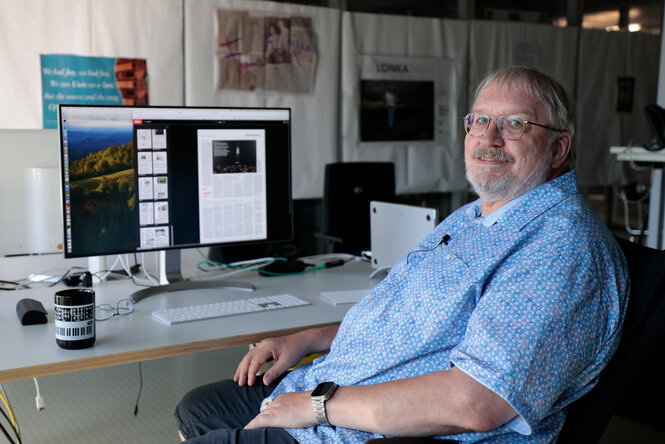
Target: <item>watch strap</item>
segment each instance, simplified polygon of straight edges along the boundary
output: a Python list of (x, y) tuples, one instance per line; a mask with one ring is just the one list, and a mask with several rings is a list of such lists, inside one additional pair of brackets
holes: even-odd
[(317, 423), (321, 425), (329, 426), (330, 424), (327, 418), (325, 406), (325, 399), (312, 399), (312, 402)]

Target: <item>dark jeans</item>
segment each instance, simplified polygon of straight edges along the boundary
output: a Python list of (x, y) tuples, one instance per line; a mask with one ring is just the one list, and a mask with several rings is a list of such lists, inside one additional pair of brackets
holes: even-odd
[(175, 415), (178, 426), (188, 443), (197, 444), (216, 444), (220, 443), (239, 444), (259, 443), (282, 444), (297, 444), (296, 440), (283, 429), (277, 428), (271, 428), (248, 430), (243, 430), (244, 426), (259, 413), (261, 403), (273, 390), (275, 386), (265, 386), (259, 378), (253, 386), (239, 387), (235, 382), (228, 380), (218, 382), (196, 388), (185, 395), (176, 408)]

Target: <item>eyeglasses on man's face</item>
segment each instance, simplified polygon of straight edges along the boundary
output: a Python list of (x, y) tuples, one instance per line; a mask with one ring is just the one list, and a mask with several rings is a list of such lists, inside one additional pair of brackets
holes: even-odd
[(97, 306), (96, 305), (95, 318), (96, 321), (102, 321), (110, 319), (115, 316), (121, 316), (129, 314), (133, 312), (134, 308), (132, 303), (130, 299), (122, 299), (117, 302), (115, 306), (108, 304), (101, 304)]
[[(497, 128), (502, 138), (510, 140), (519, 138), (523, 135), (527, 125), (533, 125), (559, 132), (564, 132), (565, 130), (555, 128), (545, 125), (529, 121), (520, 116), (514, 115), (508, 116), (494, 116)], [(477, 113), (468, 113), (464, 118), (464, 127), (467, 134), (474, 137), (480, 137), (484, 135), (488, 128), (492, 119), (489, 115)]]

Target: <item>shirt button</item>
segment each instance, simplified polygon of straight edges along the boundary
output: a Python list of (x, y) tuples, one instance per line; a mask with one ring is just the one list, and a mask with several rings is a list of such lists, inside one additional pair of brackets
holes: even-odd
[(437, 251), (441, 251), (444, 249), (440, 246), (438, 246), (437, 249)]
[(451, 253), (447, 255), (446, 254), (445, 258), (448, 259), (452, 258), (454, 255), (455, 254)]
[(406, 277), (408, 274), (406, 270), (405, 270), (403, 271), (402, 271), (401, 275), (404, 277)]
[(302, 382), (299, 382), (298, 385), (299, 388), (304, 388), (305, 386), (306, 385)]

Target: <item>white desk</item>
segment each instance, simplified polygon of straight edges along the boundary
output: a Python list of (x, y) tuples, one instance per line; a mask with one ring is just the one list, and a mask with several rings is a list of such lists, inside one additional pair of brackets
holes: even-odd
[(617, 159), (621, 161), (644, 162), (658, 164), (652, 170), (649, 205), (648, 231), (646, 245), (652, 248), (661, 249), (665, 249), (665, 218), (663, 212), (665, 209), (665, 182), (663, 182), (663, 172), (662, 168), (665, 163), (665, 150), (655, 151), (649, 151), (641, 147), (632, 147), (612, 146), (609, 153), (617, 155)]
[[(266, 337), (285, 334), (314, 326), (320, 326), (339, 322), (351, 305), (347, 304), (333, 306), (320, 298), (321, 291), (372, 288), (377, 282), (369, 279), (370, 263), (350, 262), (341, 267), (322, 270), (298, 276), (264, 277), (253, 273), (239, 276), (256, 285), (256, 292), (236, 290), (190, 290), (159, 294), (137, 302), (134, 313), (124, 316), (116, 316), (106, 321), (96, 323), (96, 341), (93, 347), (80, 350), (63, 350), (55, 343), (54, 309), (53, 294), (63, 286), (0, 293), (0, 336), (2, 340), (0, 366), (0, 382), (8, 381), (128, 363), (255, 343)], [(185, 305), (199, 304), (289, 292), (313, 303), (307, 306), (247, 314), (167, 326), (152, 319), (152, 310)], [(28, 297), (41, 301), (48, 312), (48, 324), (21, 326), (15, 311), (17, 301)], [(93, 286), (96, 293), (96, 304), (109, 303), (128, 297), (130, 293), (140, 288), (126, 280)]]

